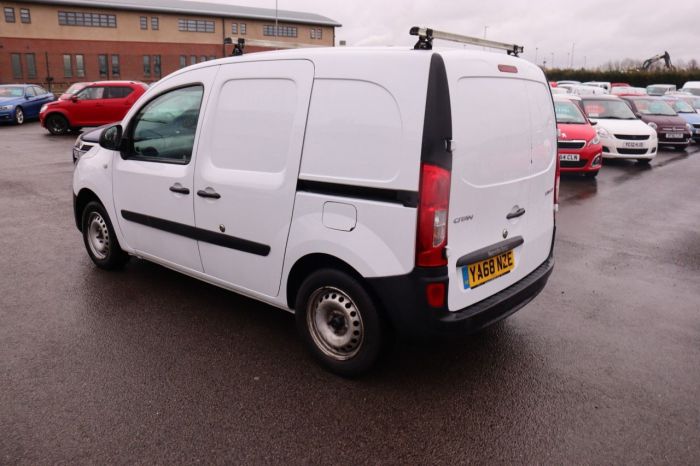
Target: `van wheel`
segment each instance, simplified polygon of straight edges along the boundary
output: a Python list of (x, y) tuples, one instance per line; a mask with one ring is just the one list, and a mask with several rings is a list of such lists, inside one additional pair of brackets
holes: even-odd
[(110, 270), (121, 268), (128, 261), (129, 257), (121, 248), (116, 237), (112, 224), (103, 206), (99, 202), (91, 201), (84, 209), (82, 215), (82, 230), (85, 247), (91, 259), (99, 268)]
[(46, 117), (46, 121), (45, 125), (49, 132), (53, 135), (61, 135), (66, 134), (69, 130), (69, 123), (67, 119), (62, 115), (55, 113)]
[(371, 297), (359, 282), (347, 274), (333, 269), (323, 269), (315, 272), (305, 279), (298, 292), (296, 303), (296, 321), (298, 330), (314, 357), (329, 371), (345, 377), (357, 376), (369, 370), (378, 360), (386, 340), (385, 325)]
[(25, 116), (21, 107), (16, 107), (14, 116), (14, 120), (15, 124), (19, 125), (23, 124), (25, 120)]

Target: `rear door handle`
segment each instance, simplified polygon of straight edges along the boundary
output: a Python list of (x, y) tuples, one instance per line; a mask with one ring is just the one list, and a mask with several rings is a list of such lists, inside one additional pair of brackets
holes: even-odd
[(525, 214), (526, 210), (523, 208), (519, 207), (516, 205), (511, 211), (511, 212), (506, 215), (506, 218), (510, 220), (511, 219), (519, 217)]
[(204, 190), (198, 190), (197, 193), (198, 196), (206, 198), (217, 199), (221, 198), (221, 195), (219, 194), (210, 187), (208, 187)]
[(180, 183), (176, 183), (170, 187), (169, 190), (176, 193), (188, 195), (190, 192), (189, 188), (183, 187)]

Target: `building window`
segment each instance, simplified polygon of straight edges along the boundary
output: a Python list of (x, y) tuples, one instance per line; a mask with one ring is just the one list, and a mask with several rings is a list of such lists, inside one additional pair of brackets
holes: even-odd
[(234, 34), (238, 34), (238, 25), (237, 23), (233, 23), (231, 26), (231, 33)]
[(21, 57), (19, 53), (11, 53), (11, 62), (13, 78), (18, 79), (22, 78), (22, 74)]
[(69, 78), (73, 77), (72, 68), (72, 58), (70, 54), (64, 54), (63, 57), (64, 77)]
[(151, 29), (154, 30), (159, 30), (159, 18), (157, 17), (151, 17)]
[(155, 55), (151, 58), (153, 58), (153, 74), (155, 78), (160, 78), (161, 76), (161, 56), (159, 55)]
[(25, 53), (25, 60), (27, 71), (27, 78), (37, 78), (36, 59), (34, 53)]
[(246, 23), (240, 23), (240, 27), (239, 27), (241, 36), (242, 35), (245, 35), (247, 30)]
[(108, 62), (107, 55), (105, 54), (102, 54), (98, 55), (98, 62), (99, 74), (101, 78), (105, 78), (108, 77)]
[(185, 55), (180, 55), (179, 58), (179, 64), (180, 68), (183, 68), (187, 66), (187, 56)]
[(214, 60), (218, 57), (213, 56), (209, 56), (208, 59), (209, 60)]
[(322, 39), (322, 29), (320, 28), (311, 28), (310, 31), (310, 38), (319, 40)]
[(25, 8), (21, 8), (20, 11), (20, 19), (21, 23), (29, 24), (31, 21), (30, 10)]
[(148, 18), (145, 16), (140, 16), (140, 29), (143, 30), (147, 30), (148, 28)]
[(75, 65), (76, 77), (85, 77), (85, 70), (84, 55), (80, 54), (76, 54), (78, 55), (75, 55)]
[(190, 65), (193, 65), (197, 63), (197, 57), (195, 55), (191, 55), (190, 58)]
[(178, 19), (178, 25), (179, 31), (188, 32), (198, 32), (215, 33), (215, 25), (214, 21), (204, 20)]
[(58, 16), (59, 25), (70, 26), (102, 27), (111, 28), (117, 28), (116, 16), (112, 14), (87, 13), (81, 12), (59, 11)]
[(111, 61), (112, 73), (113, 77), (119, 77), (120, 73), (120, 62), (119, 55), (113, 55), (115, 54), (111, 55)]
[(8, 23), (15, 23), (16, 21), (14, 8), (10, 7), (5, 7), (4, 10), (5, 21)]
[(144, 55), (143, 58), (143, 73), (145, 77), (150, 77), (151, 73), (151, 69), (150, 56), (148, 55)]
[(203, 55), (199, 57), (199, 62), (202, 63), (206, 61), (207, 61), (207, 57)]
[(263, 36), (288, 37), (297, 37), (298, 33), (298, 28), (294, 26), (277, 26), (277, 33), (275, 33), (275, 25), (263, 25)]

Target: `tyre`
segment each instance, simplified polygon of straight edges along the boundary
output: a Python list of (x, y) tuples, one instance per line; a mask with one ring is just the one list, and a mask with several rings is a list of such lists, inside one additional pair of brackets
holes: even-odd
[(645, 165), (649, 165), (651, 163), (651, 159), (637, 159), (637, 162), (640, 164)]
[(14, 123), (18, 125), (22, 125), (25, 121), (25, 115), (22, 108), (20, 107), (16, 107), (14, 115)]
[(46, 116), (45, 126), (52, 135), (62, 135), (68, 133), (70, 127), (67, 119), (63, 115), (56, 113)]
[(322, 269), (313, 273), (304, 280), (299, 289), (295, 305), (297, 328), (304, 342), (317, 361), (326, 369), (340, 376), (349, 377), (361, 375), (367, 371), (377, 362), (388, 339), (386, 326), (374, 302), (361, 283), (346, 273), (332, 269)]
[(84, 243), (87, 251), (91, 259), (99, 268), (110, 270), (121, 268), (128, 261), (129, 257), (121, 248), (116, 237), (112, 224), (103, 206), (99, 202), (91, 201), (84, 209), (82, 215), (82, 230)]
[(585, 175), (588, 178), (593, 179), (597, 177), (598, 175), (600, 170), (595, 170), (597, 171), (586, 172)]

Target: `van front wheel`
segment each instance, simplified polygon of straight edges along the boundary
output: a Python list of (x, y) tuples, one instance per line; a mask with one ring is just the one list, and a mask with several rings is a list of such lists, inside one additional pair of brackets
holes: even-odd
[(347, 274), (334, 269), (324, 269), (315, 272), (305, 279), (300, 288), (296, 302), (296, 321), (299, 332), (312, 354), (326, 369), (341, 376), (350, 377), (359, 375), (370, 369), (378, 360), (385, 342), (385, 329), (380, 315), (370, 296), (359, 282)]

